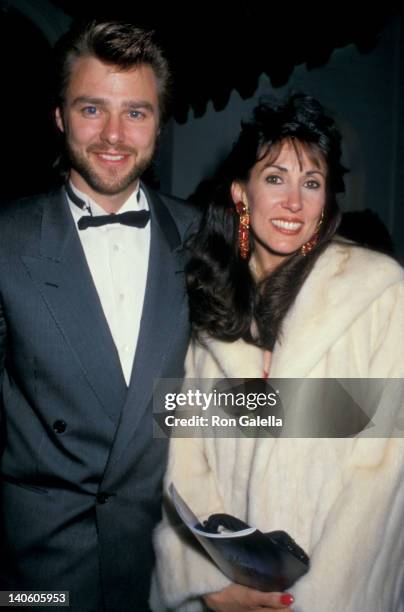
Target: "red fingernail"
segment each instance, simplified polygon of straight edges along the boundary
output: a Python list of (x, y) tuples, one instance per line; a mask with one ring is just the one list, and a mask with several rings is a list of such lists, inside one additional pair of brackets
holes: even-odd
[(280, 598), (281, 604), (289, 606), (290, 605), (294, 602), (294, 598), (291, 594), (287, 594), (286, 592), (286, 594), (282, 594)]

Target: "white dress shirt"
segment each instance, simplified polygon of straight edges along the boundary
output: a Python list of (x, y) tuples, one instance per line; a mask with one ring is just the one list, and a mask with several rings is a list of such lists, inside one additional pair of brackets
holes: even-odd
[[(146, 285), (150, 244), (150, 220), (144, 228), (131, 227), (119, 224), (111, 224), (79, 230), (77, 226), (78, 221), (82, 216), (91, 214), (95, 216), (108, 214), (97, 203), (70, 183), (71, 188), (86, 204), (88, 210), (82, 210), (68, 198), (71, 211), (93, 280), (108, 324), (117, 349), (126, 383), (129, 384), (138, 338)], [(120, 209), (119, 213), (136, 210), (150, 209), (144, 192), (140, 189), (132, 194)]]

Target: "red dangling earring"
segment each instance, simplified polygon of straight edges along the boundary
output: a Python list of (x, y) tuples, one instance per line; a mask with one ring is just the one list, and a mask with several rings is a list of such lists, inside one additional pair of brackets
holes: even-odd
[(319, 233), (315, 232), (310, 240), (303, 244), (300, 250), (302, 256), (306, 256), (309, 253), (316, 247), (318, 240), (318, 234)]
[(322, 211), (321, 217), (314, 233), (310, 240), (303, 244), (300, 250), (302, 256), (306, 256), (309, 253), (317, 246), (319, 235), (319, 230), (323, 222), (324, 216), (324, 208)]
[(235, 205), (239, 218), (238, 241), (238, 246), (241, 259), (247, 259), (249, 252), (249, 211), (247, 206), (244, 202), (240, 201)]

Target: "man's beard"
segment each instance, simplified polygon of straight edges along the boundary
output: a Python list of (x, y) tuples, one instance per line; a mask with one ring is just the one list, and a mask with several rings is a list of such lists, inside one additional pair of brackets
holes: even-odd
[[(124, 191), (139, 179), (151, 163), (153, 157), (154, 151), (147, 157), (134, 164), (132, 168), (125, 174), (121, 176), (114, 168), (109, 169), (110, 176), (110, 180), (106, 179), (97, 173), (96, 169), (91, 164), (89, 159), (73, 148), (67, 139), (65, 144), (67, 156), (71, 166), (87, 183), (94, 191), (103, 195), (116, 195)], [(114, 146), (114, 152), (117, 153), (136, 155), (136, 151), (128, 147), (118, 146)], [(105, 147), (93, 145), (87, 149), (88, 152), (103, 151)]]

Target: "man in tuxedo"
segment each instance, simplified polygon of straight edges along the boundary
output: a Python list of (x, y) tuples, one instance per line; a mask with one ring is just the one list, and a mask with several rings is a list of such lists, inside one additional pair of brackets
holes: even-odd
[(64, 137), (69, 169), (67, 182), (59, 191), (12, 203), (0, 211), (0, 340), (2, 435), (0, 502), (0, 590), (70, 591), (70, 608), (76, 612), (132, 612), (146, 610), (153, 560), (151, 533), (160, 516), (161, 481), (165, 466), (167, 441), (152, 438), (152, 386), (157, 377), (181, 378), (189, 333), (188, 313), (184, 280), (184, 241), (195, 219), (190, 206), (149, 190), (139, 179), (151, 161), (165, 109), (169, 74), (166, 62), (150, 34), (120, 22), (94, 23), (68, 33), (59, 47), (59, 94), (55, 122)]

